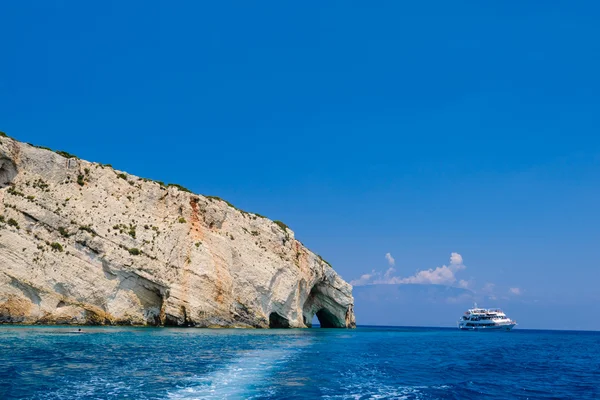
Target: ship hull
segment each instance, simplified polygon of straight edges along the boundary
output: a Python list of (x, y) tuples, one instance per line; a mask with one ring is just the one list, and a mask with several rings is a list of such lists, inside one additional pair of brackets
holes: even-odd
[(515, 326), (517, 324), (501, 324), (503, 325), (487, 326), (471, 326), (459, 325), (459, 329), (461, 330), (474, 331), (508, 331), (512, 330)]

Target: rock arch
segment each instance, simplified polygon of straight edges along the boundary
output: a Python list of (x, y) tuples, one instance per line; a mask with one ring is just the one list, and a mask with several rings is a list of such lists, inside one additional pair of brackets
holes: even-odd
[(323, 281), (314, 285), (303, 307), (303, 318), (305, 326), (312, 327), (312, 318), (316, 315), (322, 328), (355, 328), (354, 315), (352, 309), (352, 303), (346, 304), (343, 300), (347, 297), (341, 297), (336, 288), (329, 285), (327, 281)]

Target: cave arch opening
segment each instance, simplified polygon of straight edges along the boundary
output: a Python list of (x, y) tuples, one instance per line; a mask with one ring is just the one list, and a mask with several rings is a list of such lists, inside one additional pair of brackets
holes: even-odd
[(319, 322), (320, 328), (336, 328), (340, 327), (340, 322), (336, 316), (327, 309), (324, 308), (317, 311), (315, 315)]
[(10, 185), (18, 173), (17, 168), (15, 164), (11, 159), (4, 157), (0, 158), (0, 188), (4, 188)]
[(290, 327), (289, 320), (275, 312), (272, 312), (269, 316), (269, 328), (288, 328)]

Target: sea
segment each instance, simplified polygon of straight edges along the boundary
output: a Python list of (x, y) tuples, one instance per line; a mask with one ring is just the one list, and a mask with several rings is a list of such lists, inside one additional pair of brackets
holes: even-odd
[(465, 332), (455, 329), (380, 327), (360, 327), (354, 330), (338, 329), (309, 329), (273, 330), (82, 327), (82, 334), (75, 327), (1, 326), (0, 331), (0, 399), (366, 399), (600, 399), (600, 332), (552, 331), (515, 329), (511, 332)]

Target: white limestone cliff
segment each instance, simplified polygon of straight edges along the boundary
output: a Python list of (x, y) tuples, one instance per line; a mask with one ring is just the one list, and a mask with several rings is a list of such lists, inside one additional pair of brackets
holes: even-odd
[(112, 167), (89, 162), (17, 141), (7, 137), (0, 138), (0, 323), (161, 325), (208, 327), (309, 327), (315, 313), (324, 327), (355, 327), (351, 286), (341, 279), (328, 263), (302, 245), (285, 225), (235, 208), (222, 199), (193, 194), (178, 186), (169, 186), (116, 171)]

